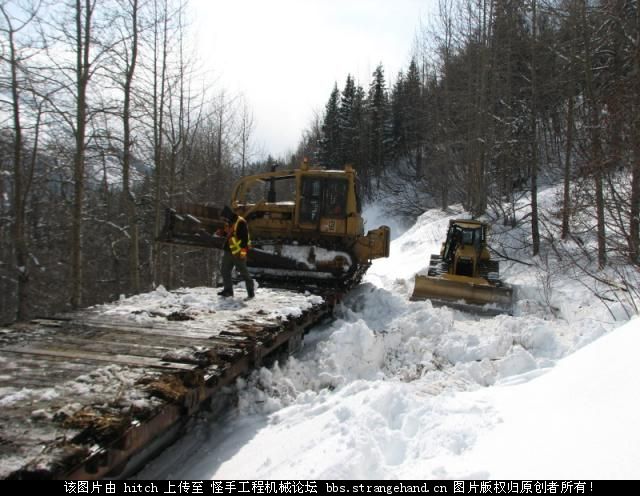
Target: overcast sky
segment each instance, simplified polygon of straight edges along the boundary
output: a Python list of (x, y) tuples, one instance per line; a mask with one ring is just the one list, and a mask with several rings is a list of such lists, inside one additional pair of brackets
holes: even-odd
[(194, 14), (201, 57), (217, 77), (218, 85), (230, 94), (243, 94), (254, 114), (254, 142), (257, 148), (278, 157), (295, 149), (303, 132), (311, 121), (315, 112), (321, 113), (336, 81), (341, 90), (350, 72), (363, 87), (368, 87), (370, 76), (379, 62), (383, 64), (387, 81), (394, 79), (399, 70), (406, 69), (421, 20), (426, 21), (428, 12), (438, 4), (435, 0), (193, 0)]

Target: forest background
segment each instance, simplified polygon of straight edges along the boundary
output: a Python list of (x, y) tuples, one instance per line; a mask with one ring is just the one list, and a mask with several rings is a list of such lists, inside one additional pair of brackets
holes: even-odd
[[(108, 301), (163, 285), (168, 288), (216, 283), (218, 253), (155, 243), (166, 207), (182, 202), (223, 203), (237, 178), (256, 171), (295, 167), (307, 156), (313, 164), (337, 169), (351, 163), (359, 173), (362, 196), (369, 202), (382, 202), (392, 214), (413, 219), (427, 209), (460, 204), (472, 215), (513, 227), (527, 224), (532, 244), (523, 247), (522, 260), (542, 260), (550, 253), (563, 257), (563, 242), (577, 243), (595, 268), (579, 267), (597, 280), (636, 292), (640, 239), (640, 11), (637, 0), (440, 0), (438, 12), (417, 36), (409, 67), (390, 78), (380, 64), (365, 84), (347, 74), (343, 84), (336, 83), (325, 105), (304, 131), (296, 150), (282, 157), (260, 157), (253, 146), (253, 114), (243, 99), (204, 81), (188, 48), (190, 4), (187, 0), (0, 0), (0, 324)], [(563, 184), (554, 211), (538, 210), (538, 190), (550, 184)], [(614, 284), (604, 272), (621, 274)]]

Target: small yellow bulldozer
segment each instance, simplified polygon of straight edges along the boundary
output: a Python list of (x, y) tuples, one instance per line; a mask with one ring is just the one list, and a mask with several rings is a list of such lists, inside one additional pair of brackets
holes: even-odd
[(422, 274), (416, 275), (412, 300), (430, 300), (434, 303), (487, 314), (512, 313), (514, 292), (512, 287), (503, 283), (499, 275), (499, 262), (491, 258), (487, 243), (489, 228), (487, 223), (474, 220), (458, 219), (450, 221), (446, 239), (442, 246), (440, 253), (431, 255), (430, 262), (426, 275)]

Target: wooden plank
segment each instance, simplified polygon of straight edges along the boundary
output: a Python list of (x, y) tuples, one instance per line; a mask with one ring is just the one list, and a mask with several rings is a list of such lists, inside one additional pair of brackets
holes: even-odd
[[(121, 341), (105, 340), (93, 338), (80, 338), (64, 335), (37, 340), (31, 343), (30, 347), (49, 350), (63, 350), (67, 352), (73, 352), (78, 356), (83, 356), (87, 353), (93, 353), (151, 358), (166, 362), (184, 363), (204, 366), (214, 363), (223, 357), (234, 355), (233, 351), (212, 346), (206, 347), (202, 346), (194, 347), (176, 345), (172, 347), (160, 346), (156, 344), (125, 343)], [(0, 383), (2, 379), (1, 367), (0, 365)]]
[[(197, 339), (208, 339), (215, 340), (220, 339), (220, 331), (213, 331), (207, 328), (185, 327), (179, 328), (176, 326), (145, 327), (141, 325), (122, 324), (107, 321), (103, 322), (90, 320), (81, 322), (82, 321), (68, 323), (67, 326), (76, 326), (82, 328), (99, 328), (122, 332), (129, 332), (166, 337)], [(250, 340), (246, 337), (236, 333), (237, 334), (225, 336), (224, 341), (230, 343), (241, 343)]]
[[(227, 316), (227, 318), (220, 321), (214, 320), (194, 320), (178, 321), (156, 320), (141, 322), (135, 322), (126, 318), (112, 318), (101, 315), (92, 316), (68, 321), (69, 324), (80, 323), (85, 323), (90, 324), (94, 323), (115, 325), (122, 328), (130, 327), (142, 329), (147, 329), (164, 330), (184, 334), (184, 332), (195, 331), (199, 333), (206, 333), (214, 335), (222, 330), (230, 332), (239, 327), (240, 324), (247, 323), (264, 328), (269, 327), (278, 327), (289, 320), (276, 317), (269, 319), (264, 318), (257, 309), (256, 313), (248, 314), (238, 317)], [(306, 312), (313, 312), (312, 307)]]
[(156, 335), (146, 334), (140, 335), (140, 333), (125, 331), (101, 329), (101, 333), (95, 335), (101, 339), (108, 341), (117, 341), (128, 344), (135, 343), (161, 342), (163, 346), (174, 349), (178, 347), (201, 347), (205, 348), (218, 347), (228, 347), (241, 348), (245, 341), (231, 340), (220, 338), (194, 338), (175, 336), (163, 336), (160, 341)]
[[(151, 344), (136, 342), (123, 342), (122, 340), (108, 339), (102, 339), (102, 336), (88, 337), (76, 337), (73, 335), (61, 335), (54, 338), (49, 338), (37, 341), (37, 344), (41, 347), (53, 346), (57, 348), (72, 349), (78, 351), (103, 352), (111, 354), (115, 354), (161, 358), (168, 353), (176, 350), (176, 347), (161, 346), (157, 344)], [(184, 349), (187, 350), (191, 348), (185, 346)], [(205, 351), (204, 347), (200, 347)]]
[[(225, 340), (230, 341), (236, 340), (244, 341), (258, 333), (265, 331), (270, 332), (277, 332), (288, 321), (277, 318), (270, 320), (262, 318), (258, 309), (255, 320), (246, 315), (237, 319), (224, 320), (222, 325), (211, 326), (192, 321), (180, 322), (169, 322), (157, 321), (136, 323), (128, 319), (107, 318), (103, 315), (92, 315), (70, 319), (54, 321), (49, 321), (53, 326), (60, 327), (105, 328), (122, 332), (132, 332), (180, 338), (203, 339), (220, 339), (223, 335)], [(46, 321), (40, 319), (39, 323), (47, 325)], [(312, 313), (316, 310), (312, 307), (307, 311)]]
[(95, 369), (95, 363), (89, 362), (70, 361), (66, 358), (23, 355), (17, 355), (13, 353), (6, 353), (0, 350), (0, 385), (8, 387), (21, 387), (23, 377), (38, 377), (43, 376), (50, 386), (69, 380), (88, 373)]
[(25, 354), (63, 357), (82, 361), (87, 360), (128, 365), (134, 367), (148, 367), (172, 369), (191, 371), (195, 370), (198, 366), (186, 364), (166, 361), (151, 358), (128, 355), (117, 355), (87, 352), (58, 350), (52, 349), (42, 349), (29, 346), (16, 347), (12, 346), (3, 349), (3, 351)]
[[(166, 349), (185, 348), (190, 346), (207, 348), (218, 347), (241, 347), (247, 342), (248, 338), (235, 335), (229, 338), (219, 336), (211, 337), (187, 337), (183, 334), (166, 335), (162, 333), (149, 333), (146, 328), (117, 328), (112, 325), (98, 325), (83, 323), (72, 327), (67, 323), (56, 327), (55, 331), (45, 334), (46, 338), (58, 340), (63, 339), (87, 339), (106, 342), (116, 342), (124, 344), (137, 344), (143, 346), (160, 346), (156, 343), (161, 343)], [(161, 335), (162, 339), (158, 339)]]

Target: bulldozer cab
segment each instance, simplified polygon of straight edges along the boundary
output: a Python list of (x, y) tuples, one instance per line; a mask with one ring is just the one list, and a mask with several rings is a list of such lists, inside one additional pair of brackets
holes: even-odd
[(240, 181), (234, 191), (232, 204), (235, 210), (250, 222), (252, 232), (266, 232), (272, 230), (282, 236), (283, 232), (289, 230), (304, 233), (343, 237), (363, 235), (364, 227), (360, 212), (360, 204), (357, 197), (354, 172), (349, 166), (343, 171), (333, 171), (303, 167), (294, 171), (271, 172), (248, 177)]
[(477, 269), (478, 261), (488, 259), (487, 245), (486, 241), (487, 233), (487, 228), (486, 224), (474, 221), (464, 221), (452, 220), (450, 224), (446, 239), (442, 249), (442, 258), (449, 266), (451, 274), (466, 276), (475, 276)]
[(348, 185), (348, 181), (344, 178), (328, 178), (309, 176), (303, 176), (301, 180), (301, 192), (300, 213), (299, 220), (301, 224), (318, 224), (322, 218), (330, 218), (343, 219), (346, 215), (346, 202)]
[(319, 230), (323, 232), (332, 232), (346, 234), (347, 203), (349, 184), (347, 177), (328, 177), (307, 175), (301, 177), (301, 189), (298, 220), (299, 225), (303, 229)]

